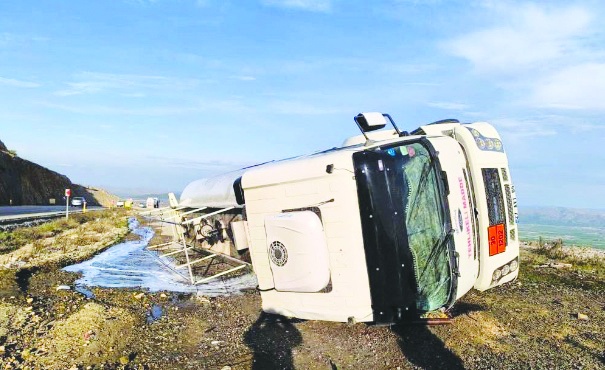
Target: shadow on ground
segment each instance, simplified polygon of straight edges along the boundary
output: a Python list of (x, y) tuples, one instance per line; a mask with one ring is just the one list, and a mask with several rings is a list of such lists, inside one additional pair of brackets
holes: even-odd
[(302, 336), (290, 320), (282, 316), (262, 312), (256, 322), (249, 328), (244, 337), (246, 345), (254, 352), (253, 359), (252, 369), (295, 369), (292, 354), (292, 349), (302, 343)]
[(398, 341), (402, 352), (408, 361), (419, 368), (431, 370), (432, 369), (465, 369), (464, 365), (461, 359), (449, 349), (445, 347), (444, 343), (434, 334), (430, 330), (426, 325), (398, 325), (392, 327), (393, 332), (400, 336)]
[(457, 302), (452, 308), (449, 312), (450, 316), (453, 318), (474, 312), (479, 311), (484, 311), (488, 308), (483, 305), (476, 304), (464, 302)]
[[(465, 369), (464, 363), (456, 354), (446, 347), (444, 343), (433, 333), (427, 325), (397, 325), (392, 327), (392, 331), (399, 336), (398, 342), (402, 352), (408, 361), (414, 365), (423, 369)], [(481, 305), (471, 304), (462, 302), (455, 305), (450, 312), (451, 317), (455, 317), (467, 314), (476, 311), (482, 311), (486, 308)]]

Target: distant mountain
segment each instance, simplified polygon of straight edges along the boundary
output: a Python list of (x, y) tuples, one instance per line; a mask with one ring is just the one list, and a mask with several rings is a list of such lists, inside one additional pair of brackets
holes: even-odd
[(71, 189), (73, 197), (84, 197), (89, 205), (101, 205), (108, 206), (115, 202), (116, 197), (100, 189), (90, 188), (72, 183), (68, 177), (17, 156), (15, 152), (11, 151), (0, 140), (0, 205), (34, 205), (65, 204), (63, 200), (65, 189)]
[[(122, 192), (117, 194), (117, 195), (121, 197), (119, 198), (126, 199), (130, 198), (140, 200), (145, 200), (150, 197), (152, 198), (156, 198), (160, 199), (160, 201), (164, 202), (168, 202), (168, 193), (146, 193), (142, 194), (134, 193)], [(175, 194), (178, 200), (180, 197), (180, 192), (175, 192)]]
[(522, 207), (519, 212), (519, 222), (522, 224), (535, 224), (544, 225), (565, 226), (596, 227), (605, 228), (605, 210), (583, 209), (556, 207)]

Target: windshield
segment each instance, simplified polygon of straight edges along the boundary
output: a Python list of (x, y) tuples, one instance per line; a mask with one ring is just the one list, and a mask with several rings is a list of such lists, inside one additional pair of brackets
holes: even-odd
[(417, 287), (418, 291), (417, 306), (420, 310), (429, 311), (439, 308), (447, 303), (449, 297), (451, 280), (449, 257), (447, 246), (449, 239), (444, 231), (443, 212), (436, 174), (432, 160), (427, 149), (419, 143), (394, 148), (401, 158), (404, 176), (403, 182), (407, 184), (408, 190), (407, 197), (404, 198), (405, 208), (405, 220), (409, 246), (413, 256)]
[[(427, 147), (418, 141), (388, 148), (381, 148), (354, 154), (366, 255), (371, 284), (375, 281), (378, 289), (378, 284), (398, 284), (402, 287), (398, 292), (403, 296), (413, 295), (415, 308), (423, 312), (435, 310), (448, 304), (452, 287), (449, 244), (450, 240), (445, 228), (443, 196), (440, 191), (437, 167), (437, 162), (433, 160)], [(373, 301), (375, 296), (383, 300), (385, 305), (395, 303), (396, 298), (380, 297), (373, 293)], [(414, 268), (403, 271), (395, 269), (394, 264), (398, 266), (410, 266)], [(406, 297), (401, 297), (402, 303), (407, 301)], [(397, 275), (396, 279), (392, 277), (393, 273)]]

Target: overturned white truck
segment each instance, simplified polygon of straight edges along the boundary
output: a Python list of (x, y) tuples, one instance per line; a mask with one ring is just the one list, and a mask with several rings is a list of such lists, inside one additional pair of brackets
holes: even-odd
[[(393, 323), (417, 317), (422, 313), (450, 307), (472, 288), (483, 291), (515, 279), (518, 275), (519, 251), (516, 197), (503, 145), (495, 128), (486, 122), (462, 124), (455, 120), (445, 120), (423, 126), (410, 133), (400, 131), (389, 115), (374, 112), (358, 114), (354, 119), (363, 134), (346, 140), (342, 146), (305, 156), (266, 163), (190, 184), (183, 192), (180, 201), (181, 206), (217, 209), (240, 209), (242, 216), (230, 225), (237, 251), (248, 248), (262, 299), (262, 309), (267, 312), (305, 319), (386, 323)], [(384, 127), (389, 121), (394, 128), (375, 131)]]

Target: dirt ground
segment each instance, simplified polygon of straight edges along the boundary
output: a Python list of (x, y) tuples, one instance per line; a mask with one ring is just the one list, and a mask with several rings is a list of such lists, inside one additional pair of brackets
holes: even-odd
[[(73, 290), (76, 274), (63, 272), (55, 265), (33, 269), (4, 268), (0, 273), (0, 369), (338, 369), (485, 369), (554, 368), (601, 369), (605, 367), (605, 265), (601, 254), (585, 262), (565, 257), (557, 262), (572, 262), (572, 266), (547, 265), (553, 259), (534, 249), (523, 249), (520, 277), (516, 282), (485, 292), (470, 292), (453, 307), (451, 324), (431, 327), (418, 325), (380, 326), (296, 320), (261, 313), (259, 293), (249, 292), (236, 296), (212, 298), (166, 292), (151, 293), (139, 290), (94, 288), (83, 294)], [(71, 290), (57, 290), (60, 285), (71, 286)]]

